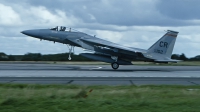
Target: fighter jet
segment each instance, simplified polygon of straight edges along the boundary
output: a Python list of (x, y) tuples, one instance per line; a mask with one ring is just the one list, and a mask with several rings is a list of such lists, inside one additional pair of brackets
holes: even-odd
[(116, 70), (117, 68), (118, 70), (119, 65), (132, 65), (132, 63), (131, 62), (136, 60), (148, 62), (163, 63), (173, 62), (175, 63), (179, 61), (180, 60), (175, 60), (171, 59), (172, 52), (173, 50), (178, 32), (170, 30), (166, 30), (168, 31), (156, 42), (148, 49), (146, 49), (148, 50), (131, 47), (129, 47), (118, 44), (105, 40), (98, 38), (95, 36), (89, 35), (85, 33), (74, 30), (70, 29), (72, 28), (67, 29), (66, 27), (62, 26), (58, 26), (53, 28), (47, 29), (39, 29), (27, 30), (20, 32), (22, 33), (29, 36), (37, 38), (41, 40), (46, 40), (60, 43), (67, 44), (69, 49), (69, 58), (67, 59), (71, 60), (71, 54), (74, 49), (74, 47), (80, 47), (86, 49), (90, 51), (93, 51), (93, 53), (81, 53), (80, 55), (93, 60), (101, 61), (109, 63), (111, 63), (111, 67)]

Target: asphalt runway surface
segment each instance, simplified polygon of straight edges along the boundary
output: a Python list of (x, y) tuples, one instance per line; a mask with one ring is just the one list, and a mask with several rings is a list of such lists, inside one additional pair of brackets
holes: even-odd
[(91, 85), (146, 85), (200, 85), (200, 66), (144, 66), (139, 66), (135, 65), (129, 66), (120, 66), (118, 70), (113, 70), (110, 65), (75, 65), (53, 64), (6, 64), (0, 63), (0, 83), (16, 83), (39, 84), (68, 84)]

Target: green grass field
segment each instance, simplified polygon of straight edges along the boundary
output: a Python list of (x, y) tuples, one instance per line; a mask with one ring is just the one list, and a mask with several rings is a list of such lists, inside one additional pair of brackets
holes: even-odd
[[(15, 84), (0, 84), (0, 112), (123, 112), (171, 112), (200, 112), (200, 86), (149, 86), (89, 86), (63, 85), (37, 85)], [(88, 93), (92, 88), (93, 90), (89, 95)], [(88, 95), (86, 98), (86, 93)]]

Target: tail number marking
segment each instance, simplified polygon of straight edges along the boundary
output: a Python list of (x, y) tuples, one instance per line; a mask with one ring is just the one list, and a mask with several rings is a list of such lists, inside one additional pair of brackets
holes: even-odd
[(161, 47), (169, 48), (168, 47), (168, 43), (166, 42), (161, 41), (159, 45)]
[(155, 53), (163, 54), (163, 50), (155, 49), (154, 50)]

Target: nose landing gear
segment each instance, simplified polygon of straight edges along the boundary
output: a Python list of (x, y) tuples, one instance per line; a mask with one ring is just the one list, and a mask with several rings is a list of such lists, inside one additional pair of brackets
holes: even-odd
[(71, 53), (75, 54), (74, 53), (74, 46), (70, 45), (68, 45), (69, 51), (69, 55), (68, 59), (71, 60)]

